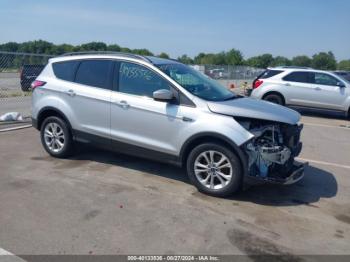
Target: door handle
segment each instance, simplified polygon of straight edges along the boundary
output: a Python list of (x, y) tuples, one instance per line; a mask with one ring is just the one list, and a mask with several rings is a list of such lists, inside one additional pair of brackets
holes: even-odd
[(123, 108), (124, 109), (126, 109), (130, 107), (130, 105), (126, 102), (128, 101), (123, 100), (119, 102), (115, 102), (115, 104)]
[(289, 83), (285, 83), (285, 86), (291, 86), (291, 84)]
[(194, 120), (188, 117), (184, 116), (182, 117), (182, 121), (187, 122), (193, 122)]
[(71, 89), (67, 91), (65, 91), (66, 94), (72, 97), (73, 97), (77, 94)]
[(318, 91), (321, 90), (323, 90), (319, 87), (315, 87), (314, 89)]

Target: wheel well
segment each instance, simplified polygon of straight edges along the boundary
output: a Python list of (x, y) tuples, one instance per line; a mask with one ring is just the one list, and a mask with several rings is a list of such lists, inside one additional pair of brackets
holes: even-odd
[(182, 166), (186, 166), (186, 160), (191, 151), (197, 146), (204, 143), (216, 143), (225, 146), (230, 149), (236, 154), (240, 161), (240, 163), (244, 173), (246, 173), (246, 169), (245, 167), (247, 166), (246, 162), (246, 158), (243, 152), (238, 146), (233, 144), (222, 138), (210, 135), (204, 135), (206, 136), (201, 136), (191, 140), (188, 144), (185, 145), (183, 151), (182, 149), (181, 160)]
[(54, 116), (58, 117), (62, 119), (67, 123), (71, 130), (71, 126), (68, 120), (65, 115), (61, 112), (55, 109), (50, 108), (42, 110), (40, 113), (39, 112), (37, 127), (39, 131), (41, 128), (41, 126), (45, 119), (49, 117)]
[(262, 99), (265, 99), (266, 96), (274, 94), (272, 95), (279, 95), (277, 96), (281, 97), (281, 98), (284, 106), (285, 104), (285, 100), (284, 96), (280, 93), (276, 91), (270, 91), (263, 95)]

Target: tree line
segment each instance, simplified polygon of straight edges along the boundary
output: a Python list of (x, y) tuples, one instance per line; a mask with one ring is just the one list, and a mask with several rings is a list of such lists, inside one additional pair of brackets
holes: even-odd
[[(323, 70), (345, 70), (350, 71), (350, 59), (337, 62), (332, 52), (319, 52), (311, 57), (304, 55), (295, 56), (291, 59), (283, 56), (274, 56), (270, 54), (264, 54), (244, 59), (242, 52), (236, 49), (230, 49), (232, 50), (215, 53), (199, 53), (196, 57), (192, 58), (185, 54), (177, 58), (180, 62), (187, 64), (191, 64), (228, 65), (245, 65), (260, 68), (264, 68), (276, 66), (295, 66), (310, 67)], [(0, 44), (0, 51), (33, 53), (55, 55), (60, 55), (64, 53), (87, 51), (111, 51), (132, 53), (142, 55), (157, 56), (163, 58), (169, 58), (168, 54), (164, 52), (156, 55), (147, 49), (131, 49), (126, 47), (122, 47), (116, 44), (112, 44), (108, 45), (102, 42), (92, 42), (79, 45), (61, 44), (57, 45), (43, 40), (38, 40), (36, 41), (29, 41), (21, 43), (11, 42)]]

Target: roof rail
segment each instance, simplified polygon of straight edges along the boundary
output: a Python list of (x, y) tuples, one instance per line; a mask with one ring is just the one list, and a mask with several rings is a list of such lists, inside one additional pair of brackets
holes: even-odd
[(278, 66), (278, 68), (291, 69), (314, 69), (310, 67), (295, 66)]
[(99, 54), (114, 55), (118, 55), (131, 58), (135, 58), (144, 60), (144, 61), (152, 63), (151, 60), (144, 56), (136, 54), (120, 52), (110, 51), (80, 51), (78, 52), (71, 52), (60, 55), (60, 57), (66, 56), (83, 55)]

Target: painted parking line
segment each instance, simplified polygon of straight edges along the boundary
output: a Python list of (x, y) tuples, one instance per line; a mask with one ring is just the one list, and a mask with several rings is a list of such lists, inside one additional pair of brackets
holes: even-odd
[(335, 163), (333, 163), (322, 161), (309, 159), (303, 158), (296, 158), (296, 160), (308, 162), (324, 165), (332, 166), (337, 167), (348, 169), (350, 169), (350, 166), (346, 165), (339, 164)]
[(3, 250), (0, 246), (0, 261), (9, 262), (26, 262), (26, 261), (19, 257), (4, 249)]
[(23, 129), (32, 127), (31, 123), (30, 125), (26, 125), (14, 127), (2, 129), (0, 129), (0, 133), (3, 132), (13, 131)]

